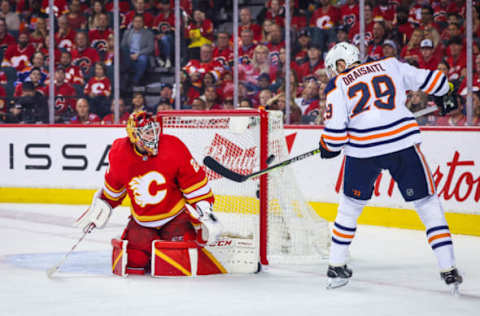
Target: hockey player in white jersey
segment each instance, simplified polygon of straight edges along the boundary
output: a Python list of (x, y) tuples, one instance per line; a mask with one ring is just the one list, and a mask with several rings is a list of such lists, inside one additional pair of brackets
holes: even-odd
[(332, 238), (327, 275), (329, 288), (346, 285), (353, 272), (346, 264), (348, 248), (354, 237), (358, 218), (363, 208), (372, 195), (375, 181), (382, 169), (387, 169), (395, 180), (405, 200), (413, 202), (415, 208), (426, 228), (427, 239), (437, 259), (442, 279), (455, 291), (463, 280), (456, 269), (452, 240), (442, 207), (435, 191), (435, 185), (423, 154), (420, 149), (420, 131), (415, 119), (406, 106), (406, 90), (421, 90), (438, 98), (449, 93), (451, 85), (441, 71), (419, 69), (399, 61), (393, 57), (367, 63), (360, 64), (359, 51), (355, 46), (345, 42), (337, 43), (327, 54), (325, 61), (327, 70), (332, 76), (325, 90), (326, 96), (325, 128), (320, 139), (321, 158), (332, 158), (340, 154), (342, 148), (346, 157), (344, 173), (344, 186), (332, 232)]

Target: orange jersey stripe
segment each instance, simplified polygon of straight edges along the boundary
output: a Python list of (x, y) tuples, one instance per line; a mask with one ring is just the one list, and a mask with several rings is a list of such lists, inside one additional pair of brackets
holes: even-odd
[(430, 93), (433, 89), (438, 81), (442, 74), (439, 70), (433, 81), (429, 87), (425, 92), (425, 93), (430, 94)]
[(334, 229), (332, 231), (336, 236), (344, 238), (353, 239), (354, 235), (349, 235), (341, 233)]
[(428, 178), (430, 189), (432, 194), (435, 193), (435, 188), (432, 176), (429, 168), (425, 158), (423, 154), (420, 149), (420, 147), (417, 143), (416, 147), (419, 154), (424, 167), (426, 173)]
[(363, 141), (380, 138), (384, 137), (391, 136), (398, 134), (410, 128), (414, 127), (418, 127), (418, 123), (414, 122), (401, 127), (397, 129), (391, 131), (368, 136), (357, 136), (349, 135), (349, 136), (352, 140)]
[(444, 234), (440, 234), (432, 237), (428, 239), (429, 244), (430, 243), (435, 240), (442, 238), (449, 237), (451, 237), (451, 234), (449, 233), (442, 233)]
[(348, 138), (348, 136), (336, 136), (322, 135), (323, 138), (331, 140), (339, 140), (337, 141), (347, 140)]

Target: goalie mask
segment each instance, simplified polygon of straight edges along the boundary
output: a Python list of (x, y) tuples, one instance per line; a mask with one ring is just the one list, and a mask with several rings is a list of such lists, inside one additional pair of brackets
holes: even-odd
[(159, 122), (156, 117), (151, 114), (144, 111), (139, 111), (141, 112), (132, 113), (129, 117), (126, 128), (130, 141), (142, 150), (146, 151), (150, 155), (155, 156), (158, 152), (158, 145), (159, 137), (162, 132), (162, 126), (161, 121)]
[(350, 68), (354, 63), (360, 62), (360, 52), (356, 46), (346, 42), (340, 42), (330, 49), (327, 54), (325, 58), (325, 64), (327, 69), (327, 73), (330, 78), (335, 76), (339, 74), (342, 70), (338, 71), (337, 66), (337, 62), (341, 60), (345, 61), (346, 69)]

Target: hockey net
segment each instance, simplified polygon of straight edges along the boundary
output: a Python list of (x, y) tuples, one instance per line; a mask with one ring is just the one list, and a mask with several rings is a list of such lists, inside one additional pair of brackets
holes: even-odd
[(298, 187), (293, 170), (289, 167), (280, 168), (262, 176), (239, 183), (226, 179), (201, 164), (205, 156), (210, 156), (226, 167), (240, 174), (248, 174), (267, 167), (267, 159), (270, 164), (276, 164), (289, 158), (288, 151), (283, 129), (283, 114), (277, 111), (238, 110), (234, 111), (211, 111), (207, 112), (189, 111), (169, 111), (159, 113), (163, 118), (163, 133), (178, 136), (187, 146), (196, 160), (204, 168), (215, 196), (214, 209), (224, 227), (226, 236), (251, 239), (258, 245), (258, 256), (262, 264), (275, 263), (309, 263), (321, 261), (326, 256), (328, 240), (328, 223), (315, 212), (303, 197)]

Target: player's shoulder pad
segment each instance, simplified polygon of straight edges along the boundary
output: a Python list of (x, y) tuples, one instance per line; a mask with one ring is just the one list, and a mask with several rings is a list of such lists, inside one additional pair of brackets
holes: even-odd
[(159, 138), (159, 143), (158, 145), (160, 149), (163, 146), (167, 146), (171, 148), (185, 148), (186, 146), (183, 142), (182, 140), (181, 140), (176, 136), (168, 134), (162, 134)]
[(325, 88), (324, 93), (326, 95), (331, 91), (335, 89), (336, 87), (336, 82), (337, 76), (336, 76), (332, 78), (328, 81), (328, 82)]
[(129, 148), (131, 145), (131, 143), (128, 137), (122, 137), (124, 138), (119, 138), (114, 140), (110, 149), (110, 152), (115, 152), (124, 150), (125, 148)]

